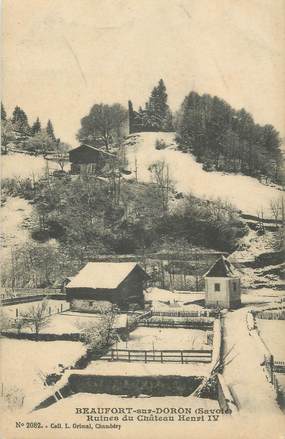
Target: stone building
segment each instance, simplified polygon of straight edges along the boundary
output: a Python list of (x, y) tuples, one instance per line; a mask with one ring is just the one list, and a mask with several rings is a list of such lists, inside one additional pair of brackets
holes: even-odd
[(222, 255), (211, 267), (204, 276), (205, 280), (205, 305), (208, 307), (217, 307), (230, 309), (238, 307), (241, 302), (241, 293), (240, 276), (231, 263)]

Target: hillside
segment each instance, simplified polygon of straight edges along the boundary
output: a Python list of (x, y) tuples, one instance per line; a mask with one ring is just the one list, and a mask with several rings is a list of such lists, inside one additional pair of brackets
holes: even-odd
[[(230, 202), (238, 209), (246, 213), (256, 215), (262, 208), (266, 217), (271, 217), (270, 208), (270, 202), (280, 198), (281, 192), (278, 187), (268, 186), (264, 185), (254, 178), (238, 174), (227, 174), (220, 172), (208, 172), (202, 169), (202, 165), (196, 162), (194, 156), (176, 150), (175, 133), (155, 132), (147, 132), (130, 135), (125, 142), (126, 148), (126, 153), (129, 164), (129, 169), (134, 172), (135, 168), (135, 162), (137, 162), (137, 172), (138, 180), (146, 182), (150, 181), (150, 173), (148, 169), (152, 163), (159, 160), (163, 160), (169, 165), (170, 177), (174, 180), (177, 192), (190, 193), (196, 196), (206, 199), (213, 199), (220, 198)], [(154, 147), (157, 140), (161, 140), (166, 143), (167, 148), (158, 150)]]

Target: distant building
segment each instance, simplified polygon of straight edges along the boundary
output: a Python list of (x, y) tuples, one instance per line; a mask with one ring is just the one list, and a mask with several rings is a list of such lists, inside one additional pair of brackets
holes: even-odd
[(144, 308), (144, 296), (143, 291), (144, 287), (144, 283), (149, 277), (145, 271), (137, 264), (133, 262), (89, 262), (66, 286), (67, 299), (70, 303), (71, 309), (75, 311), (92, 312), (96, 312), (101, 304), (107, 305), (111, 303), (118, 306), (122, 310), (127, 310), (135, 307)]
[(104, 156), (114, 157), (114, 154), (107, 152), (100, 148), (95, 147), (87, 144), (83, 144), (69, 151), (69, 160), (71, 163), (71, 173), (80, 173), (80, 171), (84, 170), (89, 173), (95, 173), (104, 163)]
[(215, 306), (229, 309), (234, 308), (239, 306), (241, 302), (241, 294), (240, 277), (239, 275), (231, 263), (222, 255), (212, 266), (204, 276), (205, 280), (205, 287), (206, 291), (205, 298), (205, 305), (209, 307), (215, 307)]

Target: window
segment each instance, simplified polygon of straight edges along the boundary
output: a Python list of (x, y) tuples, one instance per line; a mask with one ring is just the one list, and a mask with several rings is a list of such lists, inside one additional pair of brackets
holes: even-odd
[(236, 292), (237, 290), (237, 286), (235, 282), (233, 282), (233, 291)]
[(89, 307), (92, 307), (93, 305), (93, 301), (89, 301)]
[(214, 290), (215, 292), (219, 292), (220, 290), (220, 284), (219, 283), (215, 283), (214, 286)]

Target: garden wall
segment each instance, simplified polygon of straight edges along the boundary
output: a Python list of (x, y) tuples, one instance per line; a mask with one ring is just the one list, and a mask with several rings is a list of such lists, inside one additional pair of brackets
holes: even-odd
[(189, 396), (198, 386), (202, 381), (202, 377), (162, 376), (109, 376), (74, 374), (69, 376), (69, 382), (74, 393), (80, 392), (89, 393), (104, 393), (116, 395), (127, 395), (136, 396), (143, 394), (153, 396)]

